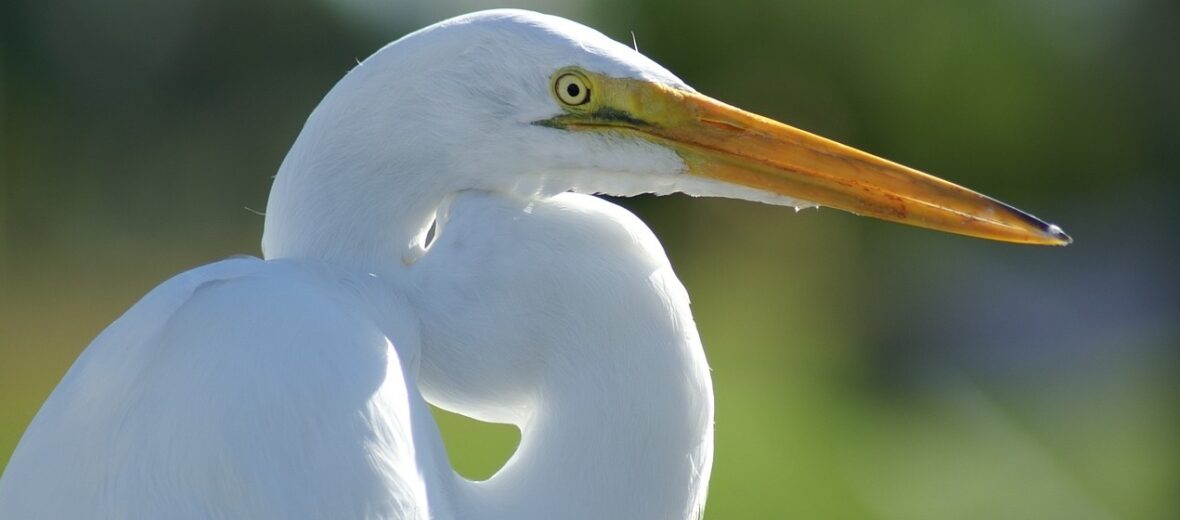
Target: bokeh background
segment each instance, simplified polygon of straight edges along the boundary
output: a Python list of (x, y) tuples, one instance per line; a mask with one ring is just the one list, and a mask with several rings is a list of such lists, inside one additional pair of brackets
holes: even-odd
[[(894, 0), (687, 1), (683, 0), (562, 0), (516, 4), (574, 18), (637, 47), (707, 94), (970, 186), (1061, 224), (1077, 241), (1069, 248), (1033, 248), (985, 242), (886, 224), (824, 209), (799, 212), (735, 201), (643, 197), (621, 201), (653, 226), (689, 291), (713, 369), (717, 396), (717, 454), (706, 518), (1035, 519), (1180, 519), (1180, 268), (1180, 102), (1180, 4), (1171, 0)], [(65, 0), (6, 0), (0, 11), (0, 467), (45, 397), (88, 341), (150, 288), (178, 271), (239, 253), (256, 254), (270, 179), (309, 112), (339, 77), (382, 44), (440, 18), (490, 6), (476, 0), (420, 2), (364, 0)], [(485, 478), (508, 456), (517, 440), (514, 430), (439, 413), (450, 450), (464, 475)]]

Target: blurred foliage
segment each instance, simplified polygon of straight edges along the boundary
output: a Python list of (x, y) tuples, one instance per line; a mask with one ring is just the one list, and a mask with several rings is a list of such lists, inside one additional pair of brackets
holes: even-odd
[[(570, 0), (525, 5), (590, 23), (620, 41), (630, 41), (705, 93), (973, 187), (1058, 222), (1078, 240), (1065, 250), (988, 243), (873, 222), (828, 210), (799, 212), (732, 201), (641, 197), (623, 202), (656, 230), (689, 290), (714, 371), (717, 400), (717, 454), (707, 518), (1167, 519), (1180, 517), (1180, 439), (1178, 288), (1180, 85), (1178, 3), (1167, 0), (890, 1), (818, 0), (769, 1)], [(483, 7), (475, 0), (410, 3), (369, 0), (203, 0), (38, 2), (14, 0), (0, 6), (0, 467), (41, 402), (88, 341), (148, 289), (180, 270), (236, 253), (257, 253), (264, 207), (271, 176), (316, 101), (356, 62), (393, 38), (443, 17)], [(511, 429), (439, 414), (457, 465), (469, 477), (486, 477), (508, 456), (517, 437)]]

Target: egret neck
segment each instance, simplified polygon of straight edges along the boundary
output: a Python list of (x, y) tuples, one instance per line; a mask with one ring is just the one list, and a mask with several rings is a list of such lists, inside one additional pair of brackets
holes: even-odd
[[(460, 483), (466, 490), (466, 506), (460, 518), (489, 518), (542, 519), (563, 518), (563, 511), (580, 511), (578, 518), (612, 518), (616, 519), (695, 518), (703, 508), (711, 462), (713, 409), (711, 384), (701, 351), (651, 333), (633, 340), (649, 342), (642, 345), (577, 345), (579, 351), (592, 354), (577, 361), (577, 371), (555, 370), (538, 391), (533, 417), (522, 425), (521, 444), (509, 465), (484, 483)], [(652, 324), (658, 330), (669, 324)]]
[[(601, 518), (624, 519), (691, 518), (702, 507), (712, 459), (713, 395), (706, 360), (689, 308), (688, 298), (653, 233), (627, 210), (592, 196), (573, 193), (526, 199), (503, 193), (466, 192), (455, 197), (441, 214), (441, 231), (419, 263), (413, 266), (414, 300), (422, 323), (423, 358), (420, 381), (424, 395), (431, 403), (481, 420), (514, 424), (521, 429), (520, 447), (500, 471), (484, 483), (455, 478), (459, 518)], [(512, 323), (513, 327), (491, 327), (488, 323)]]
[[(605, 273), (583, 268), (581, 276), (563, 275), (560, 284), (546, 284), (546, 301), (561, 300), (549, 329), (560, 333), (561, 346), (546, 345), (545, 332), (524, 340), (538, 343), (536, 376), (521, 391), (525, 398), (513, 401), (512, 423), (521, 429), (520, 447), (502, 470), (485, 482), (471, 482), (452, 472), (448, 504), (439, 504), (438, 511), (454, 511), (457, 518), (560, 518), (563, 511), (596, 512), (584, 518), (688, 518), (702, 510), (712, 457), (713, 398), (707, 364), (683, 291), (654, 236), (631, 214), (602, 200), (576, 194), (526, 201), (509, 194), (487, 194), (488, 198), (520, 205), (520, 213), (502, 221), (526, 228), (506, 231), (545, 240), (549, 229), (570, 228), (579, 233), (636, 233), (640, 236), (592, 236), (586, 244), (625, 240), (640, 240), (645, 262), (603, 261)], [(267, 216), (264, 245), (266, 257), (307, 258), (395, 280), (408, 280), (424, 291), (438, 291), (431, 272), (462, 288), (474, 286), (451, 278), (458, 273), (477, 273), (487, 283), (490, 277), (517, 278), (516, 273), (489, 271), (486, 258), (453, 254), (447, 249), (457, 240), (498, 240), (504, 236), (485, 232), (498, 221), (478, 216), (449, 218), (430, 250), (451, 263), (436, 271), (422, 248), (424, 236), (443, 200), (453, 193), (448, 187), (417, 182), (414, 196), (375, 201), (371, 193), (397, 194), (410, 177), (433, 177), (424, 173), (334, 176), (331, 172), (310, 175), (301, 168), (326, 162), (289, 155), (275, 183)], [(422, 300), (423, 356), (428, 365), (495, 374), (495, 368), (482, 366), (471, 356), (440, 360), (450, 343), (465, 343), (465, 354), (481, 347), (465, 336), (452, 337), (454, 324), (480, 325), (481, 321), (463, 319), (455, 309), (433, 309)], [(561, 221), (572, 203), (610, 214), (608, 219), (585, 219), (593, 228), (578, 230), (576, 222)], [(586, 293), (607, 291), (622, 304), (612, 308), (588, 307), (603, 298), (585, 298)], [(429, 400), (431, 386), (445, 385), (426, 368), (421, 377)], [(356, 186), (357, 177), (391, 185)], [(547, 266), (521, 265), (532, 276)], [(508, 302), (500, 303), (502, 313), (523, 306)], [(447, 325), (433, 321), (439, 315), (448, 315)], [(463, 235), (479, 221), (479, 231)], [(462, 414), (466, 410), (436, 402)]]
[(345, 171), (331, 165), (333, 159), (296, 153), (298, 144), (284, 162), (274, 182), (266, 211), (262, 248), (265, 258), (305, 258), (323, 261), (346, 269), (395, 277), (401, 267), (414, 261), (421, 253), (428, 229), (447, 190), (441, 186), (421, 185), (415, 197), (397, 197), (392, 200), (381, 200), (382, 194), (399, 193), (398, 184), (413, 183), (414, 176), (429, 176), (429, 173), (404, 173), (396, 171), (381, 171), (384, 167), (378, 163), (354, 162), (348, 167), (373, 169), (365, 174)]

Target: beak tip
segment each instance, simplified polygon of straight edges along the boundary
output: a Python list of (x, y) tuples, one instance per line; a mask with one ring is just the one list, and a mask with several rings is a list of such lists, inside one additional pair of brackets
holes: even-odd
[(1053, 224), (1047, 224), (1044, 229), (1044, 233), (1053, 240), (1056, 241), (1054, 245), (1065, 246), (1072, 244), (1073, 239), (1058, 226)]

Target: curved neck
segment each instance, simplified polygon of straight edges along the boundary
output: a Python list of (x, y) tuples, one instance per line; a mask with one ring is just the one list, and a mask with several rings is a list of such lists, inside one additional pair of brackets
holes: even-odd
[(570, 519), (696, 519), (703, 507), (713, 454), (713, 398), (708, 369), (695, 330), (673, 330), (658, 323), (646, 323), (652, 329), (616, 345), (570, 345), (566, 352), (583, 352), (589, 355), (567, 361), (574, 371), (553, 370), (536, 395), (531, 417), (521, 424), (522, 438), (517, 452), (501, 471), (486, 482), (472, 483), (457, 477), (462, 498), (457, 518)]
[[(424, 183), (419, 179), (430, 178), (429, 172), (399, 173), (396, 165), (343, 160), (334, 153), (302, 154), (296, 151), (302, 149), (297, 141), (276, 176), (267, 205), (262, 245), (263, 256), (268, 259), (297, 257), (314, 259), (362, 272), (391, 276), (420, 255), (427, 230), (446, 191), (443, 187)], [(416, 197), (401, 196), (393, 200), (375, 200), (373, 198), (409, 192), (416, 193)], [(369, 168), (375, 171), (346, 171), (339, 167), (350, 163), (355, 170)]]
[[(581, 310), (580, 305), (609, 300), (577, 297), (591, 292), (592, 287), (572, 286), (561, 294), (574, 295), (569, 309), (584, 333), (563, 335), (570, 342), (549, 351), (543, 363), (547, 368), (533, 389), (521, 423), (522, 437), (518, 451), (498, 474), (483, 482), (469, 482), (454, 473), (441, 494), (431, 493), (431, 508), (444, 518), (452, 511), (455, 519), (679, 519), (692, 517), (702, 509), (712, 460), (713, 397), (707, 365), (682, 288), (665, 261), (655, 273), (642, 268), (635, 279), (620, 280), (611, 296), (629, 304)], [(393, 162), (380, 172), (341, 171), (337, 165), (351, 163), (323, 150), (306, 156), (297, 142), (277, 175), (267, 210), (263, 247), (266, 258), (298, 257), (316, 259), (349, 269), (401, 280), (415, 271), (404, 267), (420, 255), (424, 235), (447, 193), (447, 186), (430, 182), (431, 173)], [(432, 453), (437, 460), (421, 468), (446, 482), (445, 453)], [(436, 428), (415, 427), (421, 446), (439, 446)], [(450, 318), (433, 323), (439, 331), (455, 327), (454, 308), (436, 309)], [(413, 194), (385, 202), (371, 199), (382, 194)], [(478, 258), (468, 258), (474, 272), (486, 273)]]

